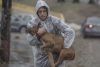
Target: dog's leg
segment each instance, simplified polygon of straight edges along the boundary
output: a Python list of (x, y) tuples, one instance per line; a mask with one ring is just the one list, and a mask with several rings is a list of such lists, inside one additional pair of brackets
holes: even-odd
[(59, 66), (57, 65), (60, 64), (63, 58), (59, 57), (56, 63), (55, 62), (55, 66)]
[(62, 62), (62, 61), (67, 60), (73, 60), (75, 57), (75, 52), (72, 46), (71, 47), (67, 49), (68, 48), (63, 48), (60, 53), (59, 56), (59, 57), (56, 63), (55, 62), (55, 66), (56, 66)]
[(57, 62), (56, 61), (55, 66), (59, 66), (57, 65), (59, 64), (63, 61), (65, 57), (65, 53), (66, 53), (64, 49), (63, 48), (60, 52)]
[(48, 55), (50, 61), (50, 65), (52, 66), (49, 67), (55, 67), (53, 56), (51, 51), (46, 51)]
[[(54, 46), (54, 45), (50, 43), (51, 42), (45, 43), (43, 41), (43, 44), (40, 48), (42, 52), (42, 56), (44, 52), (44, 50), (45, 48), (50, 48)], [(48, 50), (49, 50), (50, 49), (48, 49)]]

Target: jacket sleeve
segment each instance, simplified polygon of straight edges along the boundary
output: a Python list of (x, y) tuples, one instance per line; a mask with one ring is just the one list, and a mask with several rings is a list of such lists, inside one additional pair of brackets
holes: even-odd
[[(29, 45), (33, 46), (41, 43), (35, 34), (33, 37), (32, 35), (28, 33), (27, 37), (27, 41), (31, 44)], [(29, 21), (27, 25), (27, 28), (32, 27), (35, 25), (34, 20), (34, 19), (30, 21)]]
[(62, 34), (64, 38), (64, 46), (62, 47), (66, 48), (70, 48), (70, 46), (71, 46), (73, 42), (75, 37), (75, 33), (73, 29), (72, 29), (64, 22), (59, 19), (57, 19), (54, 23), (54, 25)]

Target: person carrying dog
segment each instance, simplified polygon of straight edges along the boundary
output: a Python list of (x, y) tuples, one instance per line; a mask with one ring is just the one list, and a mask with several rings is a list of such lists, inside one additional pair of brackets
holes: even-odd
[[(64, 38), (64, 43), (63, 48), (68, 48), (68, 50), (71, 46), (73, 42), (75, 37), (75, 33), (73, 29), (72, 29), (63, 21), (61, 19), (54, 16), (50, 15), (50, 11), (49, 7), (46, 3), (46, 2), (42, 0), (38, 0), (36, 6), (36, 14), (33, 19), (29, 22), (28, 23), (27, 28), (33, 27), (34, 26), (39, 24), (37, 23), (40, 23), (40, 27), (37, 33), (38, 34), (36, 34), (32, 36), (32, 35), (28, 33), (27, 38), (28, 41), (32, 47), (33, 51), (34, 59), (34, 67), (49, 67), (50, 65), (49, 59), (46, 53), (45, 52), (42, 56), (41, 54), (41, 50), (40, 47), (42, 44), (42, 43), (40, 39), (42, 34), (44, 34), (47, 30), (47, 32), (54, 33), (60, 35), (62, 35)], [(65, 61), (64, 61), (57, 66), (59, 67), (65, 67)], [(54, 57), (54, 59), (56, 58), (57, 54), (55, 53), (53, 53)]]

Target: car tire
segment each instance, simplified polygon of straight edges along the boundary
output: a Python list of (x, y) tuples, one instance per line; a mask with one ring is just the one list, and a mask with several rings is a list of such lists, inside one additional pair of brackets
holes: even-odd
[(27, 27), (24, 26), (20, 28), (20, 33), (27, 33)]

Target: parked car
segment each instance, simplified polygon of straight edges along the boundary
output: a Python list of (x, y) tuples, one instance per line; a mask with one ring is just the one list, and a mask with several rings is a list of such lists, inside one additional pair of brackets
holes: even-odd
[(29, 22), (31, 19), (32, 21), (32, 19), (34, 16), (34, 14), (21, 13), (20, 13), (16, 15), (18, 16), (18, 17), (25, 21)]
[(23, 20), (17, 16), (12, 14), (11, 19), (11, 30), (13, 31), (17, 31), (21, 33), (26, 33), (27, 31), (27, 27), (28, 21)]
[(100, 18), (96, 17), (89, 17), (82, 23), (81, 28), (82, 36), (85, 38), (89, 36), (100, 36)]
[[(10, 24), (11, 24), (11, 31), (16, 31), (16, 32), (25, 33), (27, 32), (27, 24), (28, 24), (28, 21), (26, 21), (18, 17), (18, 15), (17, 14), (13, 14), (11, 15), (11, 21)], [(0, 22), (0, 26), (1, 26), (1, 22)], [(1, 20), (0, 20), (1, 21)]]

